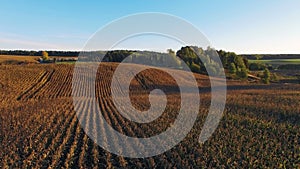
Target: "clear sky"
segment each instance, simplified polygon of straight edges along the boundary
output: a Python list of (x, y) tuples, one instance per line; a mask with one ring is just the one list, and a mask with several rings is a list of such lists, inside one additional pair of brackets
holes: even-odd
[(111, 0), (86, 1), (82, 0), (42, 0), (38, 1), (20, 0), (1, 0), (0, 5), (0, 49), (28, 49), (41, 50), (45, 49), (60, 50), (78, 50), (82, 49), (88, 38), (100, 28), (114, 20), (127, 15), (144, 12), (161, 12), (171, 14), (182, 18), (193, 24), (206, 35), (214, 48), (243, 53), (300, 53), (300, 1), (296, 0), (250, 0), (246, 1), (228, 0), (207, 0), (203, 1), (197, 0)]

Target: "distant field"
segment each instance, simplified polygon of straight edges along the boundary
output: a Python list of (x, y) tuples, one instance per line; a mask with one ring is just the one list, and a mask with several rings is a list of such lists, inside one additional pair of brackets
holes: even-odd
[(300, 64), (300, 59), (272, 59), (268, 60), (249, 60), (250, 63), (265, 63), (275, 65), (290, 64)]
[[(0, 55), (0, 64), (9, 65), (7, 64), (12, 65), (28, 63), (39, 63), (38, 60), (41, 57), (39, 56), (29, 56), (11, 55)], [(57, 59), (57, 63), (60, 64), (73, 64), (76, 62), (74, 61), (68, 61), (70, 60), (74, 60), (78, 58), (75, 56), (66, 57), (62, 56), (49, 56), (51, 60), (52, 59)]]
[(38, 63), (38, 61), (39, 57), (37, 56), (25, 56), (9, 55), (0, 55), (0, 64), (14, 64), (31, 63)]

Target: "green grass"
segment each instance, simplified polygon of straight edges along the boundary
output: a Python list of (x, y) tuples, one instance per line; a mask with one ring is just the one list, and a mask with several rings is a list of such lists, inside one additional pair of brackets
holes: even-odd
[(249, 63), (262, 63), (274, 65), (278, 65), (289, 64), (300, 64), (300, 59), (273, 59), (271, 60), (249, 60)]
[(75, 64), (77, 62), (75, 61), (64, 61), (60, 62), (56, 62), (56, 64)]

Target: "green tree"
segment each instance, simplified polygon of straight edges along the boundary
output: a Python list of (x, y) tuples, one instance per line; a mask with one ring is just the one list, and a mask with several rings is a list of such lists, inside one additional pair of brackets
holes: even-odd
[(219, 74), (219, 71), (216, 69), (218, 68), (212, 65), (208, 65), (206, 69), (208, 69), (206, 70), (212, 74), (208, 74), (211, 76), (215, 76)]
[(247, 58), (246, 57), (242, 57), (244, 64), (245, 65), (248, 70), (249, 68), (249, 62)]
[(249, 68), (249, 70), (254, 71), (260, 70), (264, 70), (266, 67), (266, 65), (262, 63), (250, 63)]
[(262, 79), (263, 83), (268, 84), (270, 83), (270, 76), (271, 78), (270, 71), (266, 68), (265, 67), (263, 74), (263, 78)]
[(237, 68), (243, 69), (247, 67), (246, 66), (242, 57), (241, 56), (237, 56), (234, 58), (234, 62)]
[(44, 51), (42, 51), (42, 57), (43, 61), (49, 60), (49, 57), (48, 52)]
[(263, 56), (258, 54), (256, 55), (255, 56), (256, 60), (260, 60)]
[(188, 46), (184, 47), (181, 48), (181, 49), (177, 51), (176, 55), (186, 63), (187, 63), (188, 61), (191, 66), (192, 62), (196, 63), (198, 62), (196, 60), (200, 59), (198, 57), (192, 49)]
[(181, 62), (179, 58), (177, 58), (175, 51), (171, 50), (173, 49), (168, 49), (167, 51), (169, 56), (168, 58), (168, 62), (169, 66), (176, 68), (179, 68), (181, 66)]
[(232, 74), (236, 74), (237, 69), (236, 68), (235, 64), (233, 63), (231, 63), (229, 67), (229, 72)]
[(201, 72), (200, 65), (198, 65), (193, 62), (190, 66), (191, 71), (196, 73), (200, 73)]
[(167, 49), (167, 51), (169, 54), (170, 55), (175, 55), (175, 51), (174, 51), (171, 49)]
[(248, 73), (246, 68), (245, 67), (240, 69), (237, 71), (237, 76), (242, 79), (246, 79), (248, 77)]

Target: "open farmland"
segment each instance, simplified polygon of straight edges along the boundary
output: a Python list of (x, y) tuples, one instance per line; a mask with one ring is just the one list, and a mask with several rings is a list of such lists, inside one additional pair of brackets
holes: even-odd
[[(133, 159), (118, 156), (110, 153), (98, 146), (86, 135), (81, 127), (74, 110), (71, 94), (72, 90), (72, 78), (74, 65), (62, 64), (37, 64), (33, 65), (0, 65), (0, 168), (21, 168), (32, 167), (36, 168), (47, 167), (57, 168), (74, 167), (91, 168), (95, 167), (104, 168), (127, 168), (164, 167), (169, 168), (206, 167), (229, 167), (244, 168), (248, 166), (256, 167), (285, 168), (300, 168), (300, 85), (294, 84), (283, 85), (279, 84), (263, 85), (229, 81), (228, 88), (227, 102), (224, 115), (217, 129), (209, 140), (202, 145), (198, 143), (198, 138), (210, 104), (209, 82), (208, 77), (203, 75), (195, 74), (200, 89), (201, 103), (197, 120), (192, 130), (182, 142), (172, 149), (160, 155), (154, 157)], [(148, 94), (157, 85), (163, 89), (174, 88), (174, 92), (167, 93), (168, 104), (162, 116), (149, 124), (138, 124), (125, 119), (116, 109), (111, 99), (110, 86), (113, 73), (117, 66), (117, 63), (102, 63), (98, 70), (96, 81), (96, 95), (102, 114), (108, 123), (116, 130), (126, 135), (134, 137), (149, 137), (166, 130), (174, 121), (178, 113), (180, 97), (174, 80), (163, 72), (156, 69), (140, 73), (131, 83), (131, 100), (136, 109), (145, 110), (149, 107)], [(90, 100), (86, 100), (79, 108), (87, 109)], [(184, 72), (176, 70), (171, 71), (176, 71), (184, 76)], [(96, 116), (92, 124), (98, 123)], [(157, 79), (157, 84), (153, 84), (153, 79)], [(140, 65), (127, 65), (131, 67)], [(146, 92), (134, 92), (142, 90)], [(100, 129), (96, 130), (104, 132)]]
[(249, 60), (250, 63), (261, 63), (274, 65), (278, 65), (291, 64), (298, 64), (296, 65), (300, 64), (300, 59), (271, 59), (269, 60)]
[(0, 55), (0, 66), (1, 64), (5, 65), (18, 64), (22, 64), (27, 63), (25, 64), (32, 63), (38, 63), (38, 62), (39, 57), (37, 56), (22, 56), (6, 55)]

